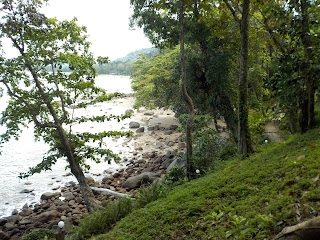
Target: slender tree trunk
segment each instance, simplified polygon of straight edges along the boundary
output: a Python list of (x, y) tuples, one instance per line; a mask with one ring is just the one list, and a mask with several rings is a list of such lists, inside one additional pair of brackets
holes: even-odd
[(180, 7), (179, 19), (180, 29), (180, 56), (181, 64), (182, 86), (182, 94), (189, 108), (189, 116), (187, 122), (186, 136), (187, 152), (187, 177), (190, 181), (194, 172), (192, 161), (192, 129), (195, 112), (194, 109), (194, 105), (192, 100), (187, 91), (187, 87), (186, 86), (187, 82), (186, 77), (186, 66), (184, 52), (184, 28), (183, 24), (184, 12), (184, 0), (181, 0)]
[(310, 32), (310, 25), (308, 9), (308, 1), (306, 0), (301, 0), (300, 3), (301, 10), (302, 16), (302, 26), (301, 37), (302, 43), (304, 47), (304, 56), (306, 60), (306, 65), (304, 69), (304, 75), (306, 83), (307, 93), (307, 111), (302, 110), (301, 108), (303, 114), (304, 113), (308, 116), (303, 116), (305, 117), (303, 118), (308, 120), (306, 122), (307, 126), (302, 126), (302, 129), (307, 128), (305, 129), (310, 129), (314, 127), (314, 115), (315, 93), (315, 84), (312, 76), (310, 71), (311, 69), (311, 63), (313, 58), (312, 55), (312, 44)]
[(249, 20), (250, 4), (250, 0), (243, 0), (242, 17), (240, 22), (241, 42), (240, 65), (239, 88), (239, 104), (238, 127), (238, 145), (239, 153), (243, 155), (247, 155), (248, 153), (253, 152), (249, 130), (248, 121), (248, 59), (249, 37)]

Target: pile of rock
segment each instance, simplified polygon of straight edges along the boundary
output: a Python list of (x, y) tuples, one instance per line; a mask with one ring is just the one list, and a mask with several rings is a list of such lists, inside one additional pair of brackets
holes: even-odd
[[(21, 211), (14, 210), (11, 216), (0, 219), (0, 239), (19, 239), (25, 234), (33, 230), (42, 228), (57, 229), (57, 223), (61, 220), (65, 221), (67, 230), (73, 227), (71, 225), (77, 225), (82, 218), (88, 214), (87, 208), (81, 195), (79, 186), (73, 182), (70, 182), (61, 188), (61, 192), (47, 193), (42, 194), (40, 203), (33, 205), (25, 205)], [(126, 168), (114, 173), (108, 172), (103, 172), (106, 176), (102, 179), (101, 183), (95, 182), (93, 178), (88, 178), (90, 185), (101, 188), (106, 188), (118, 192), (133, 195), (135, 194), (135, 189), (142, 185), (149, 184), (166, 172), (178, 151), (178, 149), (172, 151), (168, 151), (164, 154), (160, 154), (156, 151), (146, 152), (131, 159), (127, 164)], [(104, 194), (100, 192), (94, 191), (97, 200), (103, 205), (106, 199), (114, 200), (116, 197)]]

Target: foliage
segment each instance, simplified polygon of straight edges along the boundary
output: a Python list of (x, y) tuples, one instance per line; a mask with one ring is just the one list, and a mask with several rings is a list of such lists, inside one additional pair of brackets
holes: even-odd
[(147, 188), (140, 189), (136, 197), (134, 198), (120, 198), (114, 201), (107, 200), (106, 207), (98, 209), (98, 210), (82, 219), (79, 225), (74, 227), (74, 229), (68, 234), (71, 238), (76, 236), (80, 239), (86, 239), (91, 236), (97, 234), (105, 232), (107, 230), (112, 228), (114, 224), (124, 217), (126, 216), (136, 209), (142, 208), (148, 204), (160, 198), (164, 198), (167, 194), (167, 188), (156, 182)]
[[(77, 25), (76, 20), (60, 22), (46, 17), (38, 11), (42, 1), (34, 1), (25, 3), (20, 1), (11, 1), (3, 4), (2, 9), (5, 14), (2, 18), (0, 38), (9, 38), (20, 55), (13, 58), (1, 58), (1, 65), (0, 82), (11, 99), (0, 119), (0, 124), (6, 125), (6, 132), (1, 135), (1, 141), (7, 141), (11, 138), (17, 139), (24, 127), (29, 127), (34, 122), (34, 132), (36, 140), (42, 138), (51, 148), (40, 164), (33, 168), (27, 173), (19, 175), (22, 177), (27, 177), (42, 170), (49, 170), (59, 157), (67, 157), (70, 162), (71, 151), (77, 164), (85, 168), (89, 167), (85, 160), (92, 160), (96, 162), (105, 161), (119, 158), (113, 152), (104, 146), (103, 138), (114, 136), (130, 136), (131, 132), (122, 132), (108, 131), (101, 133), (80, 133), (72, 131), (73, 125), (85, 122), (100, 122), (114, 120), (120, 120), (130, 117), (129, 115), (113, 116), (73, 117), (73, 111), (79, 108), (85, 108), (93, 104), (109, 100), (119, 94), (106, 94), (105, 90), (94, 86), (95, 72), (94, 65), (95, 61), (89, 50), (90, 44), (87, 40), (85, 27)], [(72, 72), (67, 74), (62, 72), (62, 66), (67, 64)], [(99, 142), (98, 146), (89, 143)], [(67, 139), (62, 139), (63, 134)]]
[(31, 232), (22, 237), (22, 240), (41, 240), (45, 239), (49, 240), (53, 240), (55, 239), (55, 235), (54, 232), (48, 229), (39, 229)]
[(154, 201), (158, 199), (166, 197), (168, 190), (159, 180), (156, 180), (155, 182), (148, 187), (146, 188), (142, 188), (138, 190), (138, 193), (136, 197), (136, 208), (141, 208)]
[(167, 174), (166, 174), (164, 179), (166, 184), (170, 186), (174, 186), (182, 184), (184, 182), (185, 182), (186, 175), (185, 172), (185, 167), (173, 166)]
[(108, 229), (114, 224), (122, 218), (130, 213), (134, 208), (134, 200), (129, 198), (120, 198), (116, 201), (109, 201), (106, 207), (97, 210), (80, 221), (79, 225), (75, 227), (68, 235), (72, 236), (76, 236), (81, 239), (86, 239), (94, 234), (102, 233)]
[[(204, 177), (179, 186), (170, 192), (167, 197), (150, 204), (142, 209), (135, 211), (119, 222), (111, 232), (101, 235), (99, 239), (210, 239), (225, 239), (226, 233), (230, 239), (270, 239), (284, 227), (319, 215), (318, 195), (319, 183), (318, 175), (320, 164), (318, 160), (320, 140), (318, 134), (320, 130), (319, 128), (302, 135), (295, 135), (282, 143), (271, 145), (266, 145), (255, 154), (246, 159), (235, 158), (222, 162), (215, 168), (214, 172)], [(219, 238), (219, 234), (224, 236)]]

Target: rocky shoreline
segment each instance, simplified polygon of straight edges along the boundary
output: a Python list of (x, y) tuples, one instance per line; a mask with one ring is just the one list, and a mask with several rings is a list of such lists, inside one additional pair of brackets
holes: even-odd
[[(133, 121), (129, 123), (130, 130), (135, 131), (135, 135), (124, 143), (124, 147), (129, 143), (133, 145), (134, 149), (129, 156), (123, 158), (123, 163), (127, 166), (116, 172), (112, 172), (107, 170), (101, 173), (102, 180), (98, 183), (91, 177), (87, 178), (92, 187), (104, 188), (121, 193), (135, 195), (137, 189), (143, 184), (148, 184), (159, 178), (169, 170), (177, 154), (183, 154), (185, 150), (185, 145), (181, 140), (183, 134), (177, 130), (178, 126), (177, 121), (174, 117), (172, 112), (163, 110), (149, 111), (143, 109), (138, 111), (129, 110), (134, 113)], [(0, 219), (0, 239), (20, 239), (25, 234), (36, 229), (45, 228), (57, 230), (57, 223), (62, 220), (66, 223), (65, 227), (66, 231), (72, 228), (72, 225), (77, 225), (82, 218), (88, 214), (86, 207), (82, 198), (79, 186), (73, 182), (69, 182), (62, 187), (61, 186), (60, 191), (50, 192), (42, 194), (40, 202), (32, 205), (25, 204), (20, 211), (14, 210), (11, 216)], [(117, 197), (105, 193), (94, 191), (96, 197), (103, 207), (107, 200), (113, 200)]]

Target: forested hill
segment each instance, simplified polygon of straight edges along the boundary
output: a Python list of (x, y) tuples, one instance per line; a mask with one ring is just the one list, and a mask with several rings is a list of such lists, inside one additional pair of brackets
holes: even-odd
[(132, 65), (138, 58), (141, 54), (143, 54), (148, 58), (152, 58), (150, 57), (154, 56), (159, 53), (159, 50), (154, 48), (144, 48), (146, 49), (141, 49), (130, 53), (123, 57), (110, 62), (110, 63), (99, 66), (97, 64), (96, 68), (98, 74), (102, 74), (123, 75), (130, 75), (131, 73), (131, 69)]

